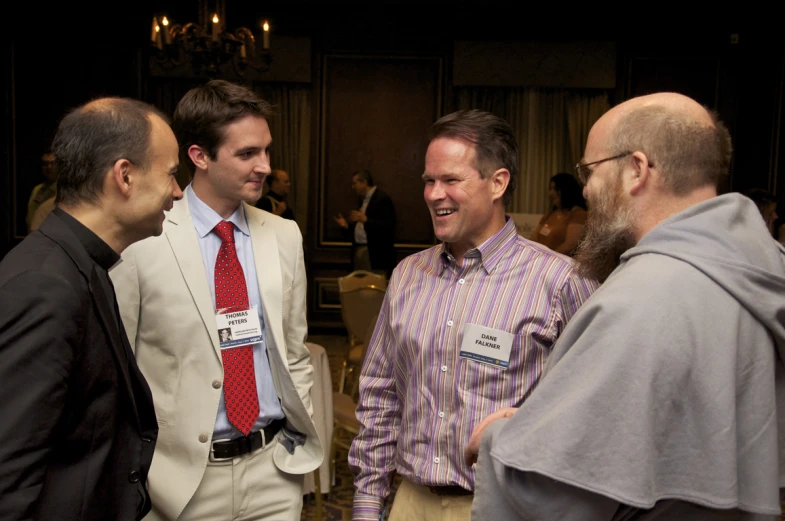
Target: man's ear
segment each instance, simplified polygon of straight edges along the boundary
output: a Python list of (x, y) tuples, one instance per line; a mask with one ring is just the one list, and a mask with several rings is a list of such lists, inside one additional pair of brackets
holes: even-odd
[(187, 155), (196, 167), (202, 170), (207, 170), (207, 160), (209, 157), (202, 147), (194, 144), (189, 147), (187, 151)]
[(491, 178), (494, 199), (503, 198), (510, 181), (510, 172), (505, 168), (501, 168), (494, 172)]
[(652, 167), (646, 154), (637, 150), (631, 157), (633, 169), (626, 171), (624, 180), (626, 190), (632, 195), (637, 195), (649, 185), (652, 181)]
[(116, 188), (123, 196), (128, 197), (135, 181), (136, 171), (133, 167), (133, 165), (128, 159), (123, 158), (119, 159), (112, 165), (111, 170), (107, 175), (107, 181), (111, 186)]

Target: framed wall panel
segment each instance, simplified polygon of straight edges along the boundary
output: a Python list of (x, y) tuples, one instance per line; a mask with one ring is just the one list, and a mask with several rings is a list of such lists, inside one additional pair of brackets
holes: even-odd
[(330, 54), (323, 57), (320, 141), (318, 247), (350, 246), (349, 239), (332, 217), (341, 212), (345, 217), (360, 204), (350, 185), (352, 172), (367, 168), (372, 174), (376, 184), (390, 195), (396, 208), (397, 219), (396, 246), (400, 248), (426, 248), (434, 243), (431, 220), (422, 196), (422, 175), (429, 128), (442, 112), (443, 65), (441, 57), (423, 56), (378, 56)]

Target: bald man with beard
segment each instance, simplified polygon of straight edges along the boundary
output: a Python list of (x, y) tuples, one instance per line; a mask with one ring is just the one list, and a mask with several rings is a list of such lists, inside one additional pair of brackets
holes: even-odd
[(737, 193), (717, 195), (717, 181), (728, 172), (731, 156), (730, 136), (716, 115), (689, 98), (670, 92), (630, 99), (605, 114), (590, 131), (583, 160), (577, 166), (589, 207), (586, 238), (576, 257), (584, 273), (605, 282), (572, 318), (548, 359), (542, 382), (519, 409), (503, 409), (486, 418), (474, 431), (465, 457), (472, 463), (479, 449), (472, 520), (646, 521), (659, 520), (775, 520), (780, 513), (779, 489), (785, 484), (785, 420), (785, 251), (769, 234), (753, 202)]

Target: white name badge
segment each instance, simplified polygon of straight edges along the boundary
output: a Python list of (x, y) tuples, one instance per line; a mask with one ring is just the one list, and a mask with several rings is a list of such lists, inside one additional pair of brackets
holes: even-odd
[(262, 335), (260, 322), (257, 310), (254, 307), (249, 309), (216, 314), (216, 322), (221, 349), (224, 349), (262, 342)]
[(546, 224), (541, 229), (539, 233), (544, 236), (548, 236), (551, 232), (551, 230), (550, 226)]
[(508, 368), (514, 335), (505, 331), (490, 328), (474, 324), (467, 323), (464, 330), (464, 334), (460, 352), (460, 357), (499, 367)]

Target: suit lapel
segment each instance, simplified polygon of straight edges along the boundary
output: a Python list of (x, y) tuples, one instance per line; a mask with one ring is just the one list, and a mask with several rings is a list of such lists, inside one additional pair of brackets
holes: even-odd
[(187, 197), (175, 202), (173, 208), (168, 215), (169, 224), (165, 229), (165, 233), (175, 256), (180, 270), (211, 339), (214, 349), (219, 361), (221, 360), (219, 342), (215, 325), (214, 306), (206, 276), (197, 235), (187, 203)]
[[(129, 396), (138, 428), (139, 426), (139, 414), (134, 391), (129, 370), (129, 365), (133, 355), (124, 330), (121, 335), (120, 315), (115, 302), (108, 302), (106, 293), (102, 290), (102, 284), (97, 273), (92, 269), (89, 279), (89, 288), (97, 309), (99, 319), (106, 335), (109, 339), (111, 347), (120, 368), (120, 372)], [(113, 317), (112, 309), (118, 315)]]
[(282, 286), (280, 260), (277, 241), (274, 231), (264, 223), (264, 215), (261, 211), (257, 211), (246, 204), (245, 211), (251, 237), (255, 266), (265, 321), (265, 328), (266, 334), (272, 337), (267, 340), (269, 345), (271, 339), (274, 346), (280, 351), (285, 342), (282, 326)]
[[(78, 239), (55, 213), (44, 222), (39, 230), (61, 246), (69, 255), (87, 281), (97, 314), (110, 348), (115, 356), (121, 377), (128, 394), (137, 425), (139, 425), (139, 413), (129, 371), (129, 361), (133, 356), (124, 331), (119, 326), (120, 317), (115, 301), (109, 302), (103, 288), (107, 284), (107, 290), (111, 290), (111, 283), (107, 274), (105, 284), (102, 284), (96, 271), (94, 262)], [(117, 313), (116, 319), (112, 314)]]

